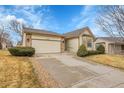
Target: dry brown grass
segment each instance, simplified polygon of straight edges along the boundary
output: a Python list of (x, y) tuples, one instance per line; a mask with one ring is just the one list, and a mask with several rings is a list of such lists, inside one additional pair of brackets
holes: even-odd
[(99, 63), (106, 64), (104, 65), (109, 65), (115, 67), (124, 69), (124, 56), (122, 55), (112, 55), (102, 54), (100, 55), (95, 55), (86, 57), (86, 59)]
[(27, 87), (32, 88), (41, 87), (34, 72), (33, 67), (31, 63), (27, 57), (15, 57), (10, 55), (8, 51), (0, 51), (0, 87), (2, 88), (6, 88), (10, 87), (15, 88), (29, 88)]

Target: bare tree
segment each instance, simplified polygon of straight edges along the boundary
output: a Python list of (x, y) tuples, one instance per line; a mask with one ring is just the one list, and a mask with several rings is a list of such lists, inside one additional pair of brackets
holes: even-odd
[(20, 37), (22, 34), (22, 27), (25, 25), (21, 24), (20, 23), (20, 22), (14, 19), (13, 19), (9, 21), (8, 24), (8, 29), (17, 33), (19, 33)]
[(23, 34), (22, 30), (25, 25), (24, 24), (19, 22), (19, 21), (12, 19), (14, 20), (10, 20), (9, 23), (8, 27), (10, 31), (14, 31), (14, 32), (18, 33), (21, 38), (21, 40), (19, 41), (16, 42), (20, 42), (21, 45), (23, 40), (23, 36), (22, 32)]
[(10, 37), (9, 33), (7, 33), (5, 29), (7, 28), (2, 24), (0, 24), (0, 49), (4, 48), (3, 47), (3, 43), (6, 42), (10, 42), (9, 35)]
[[(10, 37), (12, 35), (13, 32), (18, 33), (19, 37), (21, 37), (21, 40), (19, 42), (22, 42), (22, 30), (24, 26), (24, 24), (20, 23), (18, 20), (14, 19), (8, 20), (7, 23), (6, 23), (0, 20), (0, 41), (1, 43), (0, 43), (0, 47), (2, 48), (2, 45), (1, 46), (2, 42), (5, 42), (6, 41), (6, 42), (11, 42), (12, 43), (12, 37)], [(14, 36), (13, 36), (14, 37)], [(18, 42), (18, 41), (17, 42)]]
[(99, 11), (99, 14), (96, 20), (96, 22), (98, 26), (101, 30), (105, 32), (112, 37), (120, 37), (124, 38), (124, 6), (101, 6), (98, 11)]
[(97, 25), (98, 25), (101, 30), (107, 33), (107, 35), (111, 36), (111, 38), (115, 41), (114, 44), (115, 52), (119, 52), (118, 51), (116, 48), (116, 43), (120, 42), (118, 41), (123, 42), (124, 40), (124, 6), (119, 5), (116, 5), (112, 6), (101, 6), (98, 11), (99, 11), (99, 14), (96, 20)]

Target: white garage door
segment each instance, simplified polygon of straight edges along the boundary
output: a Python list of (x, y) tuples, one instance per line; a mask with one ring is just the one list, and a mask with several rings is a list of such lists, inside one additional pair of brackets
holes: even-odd
[(73, 52), (77, 52), (78, 48), (78, 38), (75, 38), (67, 40), (66, 45), (68, 51)]
[(39, 40), (32, 40), (32, 47), (34, 47), (37, 54), (38, 53), (52, 53), (61, 52), (61, 42), (59, 41), (53, 41)]

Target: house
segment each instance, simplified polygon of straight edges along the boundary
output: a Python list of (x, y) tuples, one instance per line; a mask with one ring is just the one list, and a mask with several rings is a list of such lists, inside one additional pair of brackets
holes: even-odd
[(88, 27), (86, 27), (81, 29), (80, 29), (66, 33), (62, 35), (55, 32), (54, 32), (43, 30), (28, 28), (24, 28), (23, 31), (23, 46), (34, 47), (36, 51), (36, 53), (57, 53), (67, 51), (76, 53), (81, 44), (85, 44), (87, 50), (96, 50), (96, 49), (101, 43), (105, 48), (105, 52), (109, 54), (123, 54), (124, 52), (124, 39), (119, 37), (114, 38), (110, 37), (101, 37), (95, 38), (95, 37), (91, 31)]
[(65, 50), (69, 51), (70, 52), (77, 52), (77, 51), (80, 46), (80, 45), (85, 44), (86, 48), (89, 50), (93, 50), (94, 48), (94, 43), (93, 43), (95, 39), (95, 37), (91, 31), (88, 27), (86, 27), (81, 29), (80, 29), (70, 32), (64, 34), (65, 38)]
[(101, 43), (105, 48), (105, 52), (109, 54), (124, 54), (124, 38), (118, 37), (99, 37), (95, 40), (94, 44), (96, 49)]
[(65, 48), (64, 41), (64, 36), (60, 34), (54, 32), (43, 30), (28, 28), (24, 28), (23, 31), (23, 46), (34, 47), (36, 51), (36, 53), (53, 53), (62, 52), (66, 49), (63, 48)]
[(0, 43), (0, 49), (7, 50), (5, 49), (9, 48), (13, 46), (11, 41), (5, 39), (1, 42)]
[(94, 43), (95, 38), (94, 36), (88, 27), (84, 27), (86, 28), (79, 29), (71, 32), (66, 33), (63, 35), (53, 32), (49, 31), (42, 30), (29, 28), (24, 28), (23, 31), (23, 46), (29, 46), (29, 47), (31, 46), (35, 48), (37, 54), (38, 53), (51, 53), (64, 52), (66, 50), (72, 52), (77, 52), (77, 51), (81, 44), (85, 44), (88, 50), (93, 50), (94, 48), (93, 41)]

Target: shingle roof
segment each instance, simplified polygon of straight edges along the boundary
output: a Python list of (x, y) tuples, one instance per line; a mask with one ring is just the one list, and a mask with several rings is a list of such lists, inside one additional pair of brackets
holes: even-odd
[(88, 27), (86, 27), (84, 28), (78, 29), (64, 34), (63, 35), (55, 32), (43, 30), (39, 29), (29, 28), (24, 28), (23, 31), (27, 33), (34, 33), (41, 34), (54, 35), (63, 37), (68, 38), (78, 37), (84, 30), (86, 30), (90, 31), (90, 33), (94, 36)]
[(99, 37), (96, 39), (101, 39), (106, 40), (111, 42), (120, 43), (124, 43), (124, 38), (120, 37)]
[(50, 31), (43, 30), (39, 29), (29, 28), (23, 28), (23, 31), (27, 33), (32, 33), (43, 34), (52, 35), (64, 37), (64, 36), (58, 33)]
[(88, 27), (84, 27), (86, 28), (83, 28), (76, 30), (63, 34), (66, 38), (70, 38), (77, 37), (85, 30), (89, 30), (91, 33), (92, 35), (92, 33)]

